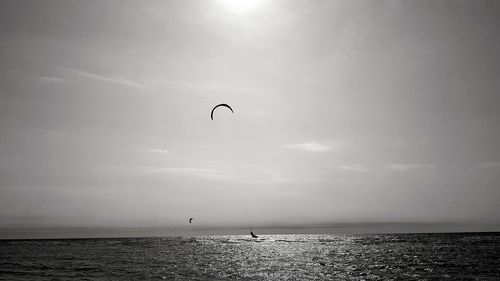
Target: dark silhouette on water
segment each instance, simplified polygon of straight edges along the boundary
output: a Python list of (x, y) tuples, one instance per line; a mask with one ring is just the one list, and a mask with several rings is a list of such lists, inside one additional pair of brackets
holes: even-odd
[(219, 104), (217, 105), (212, 109), (211, 114), (211, 118), (213, 121), (213, 117), (214, 111), (215, 109), (222, 106), (222, 107), (226, 107), (230, 109), (233, 114), (234, 114), (234, 112), (232, 108), (227, 104)]
[(189, 218), (189, 223), (191, 223), (194, 218), (190, 217), (192, 218)]
[(254, 238), (258, 238), (258, 236), (253, 233), (253, 231), (250, 232), (250, 233), (253, 239)]

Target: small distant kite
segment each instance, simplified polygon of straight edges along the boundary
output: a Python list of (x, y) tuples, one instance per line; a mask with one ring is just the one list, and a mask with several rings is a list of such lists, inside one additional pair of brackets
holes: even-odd
[(213, 121), (213, 115), (216, 108), (221, 107), (227, 107), (234, 115), (234, 112), (232, 108), (227, 104), (219, 104), (217, 105), (212, 109), (211, 114), (211, 118)]
[(189, 217), (189, 223), (192, 223), (192, 220), (195, 219), (191, 217), (190, 219)]

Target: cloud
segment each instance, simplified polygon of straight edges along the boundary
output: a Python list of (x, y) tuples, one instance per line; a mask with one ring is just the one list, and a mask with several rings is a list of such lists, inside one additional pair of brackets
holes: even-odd
[(201, 168), (179, 167), (168, 167), (146, 166), (141, 167), (137, 167), (140, 172), (147, 173), (159, 173), (176, 174), (189, 176), (193, 176), (207, 178), (224, 178), (226, 177), (217, 173), (212, 169), (208, 168)]
[(224, 180), (228, 179), (228, 177), (219, 173), (212, 169), (208, 168), (177, 167), (153, 166), (124, 166), (102, 165), (98, 167), (107, 171), (111, 171), (120, 173), (141, 174), (172, 174), (185, 176), (192, 177), (199, 177), (209, 179), (213, 179)]
[(67, 82), (68, 80), (64, 78), (54, 77), (46, 76), (42, 76), (37, 78), (38, 80), (39, 81), (43, 83), (60, 83)]
[(252, 87), (247, 87), (236, 85), (224, 83), (220, 83), (216, 81), (205, 81), (191, 82), (152, 77), (144, 81), (151, 87), (154, 88), (161, 88), (174, 89), (183, 91), (187, 91), (204, 94), (218, 93), (234, 95), (253, 96), (258, 96), (256, 95), (264, 96), (275, 95), (279, 93), (269, 89), (264, 89)]
[(218, 170), (210, 168), (187, 167), (169, 166), (130, 166), (108, 165), (97, 165), (97, 169), (106, 173), (114, 173), (144, 176), (175, 176), (196, 178), (249, 185), (278, 185), (299, 182), (317, 182), (319, 178), (309, 178), (291, 177), (285, 176), (277, 172), (268, 170), (255, 170), (251, 175), (239, 173), (232, 173), (229, 171), (222, 172)]
[(147, 152), (151, 153), (166, 154), (170, 154), (171, 152), (170, 150), (162, 149), (146, 149)]
[(435, 168), (435, 165), (429, 164), (409, 164), (393, 163), (395, 164), (390, 164), (386, 167), (390, 170), (403, 172), (406, 171), (407, 171), (419, 169), (431, 169)]
[(371, 172), (370, 169), (369, 169), (362, 165), (346, 165), (344, 166), (340, 166), (339, 169), (343, 171), (356, 172), (361, 172), (366, 173)]
[(400, 138), (395, 140), (390, 144), (397, 147), (402, 147), (400, 148), (407, 147), (417, 145), (424, 145), (430, 143), (430, 139), (423, 137), (419, 137), (418, 139), (414, 139)]
[(314, 142), (311, 142), (307, 143), (303, 143), (297, 144), (285, 145), (284, 147), (288, 149), (295, 150), (313, 152), (324, 152), (328, 151), (332, 149), (332, 147), (324, 144)]
[(69, 68), (62, 68), (64, 71), (72, 73), (89, 78), (90, 78), (111, 83), (120, 85), (125, 86), (142, 89), (146, 89), (144, 85), (135, 81), (116, 76), (107, 76), (93, 73), (85, 71)]

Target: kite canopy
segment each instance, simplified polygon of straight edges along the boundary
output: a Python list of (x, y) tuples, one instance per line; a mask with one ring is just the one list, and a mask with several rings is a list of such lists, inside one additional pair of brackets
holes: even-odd
[(189, 221), (190, 224), (194, 218), (190, 218)]
[(234, 112), (232, 108), (227, 104), (219, 104), (217, 105), (212, 109), (211, 114), (211, 118), (213, 121), (213, 115), (216, 108), (221, 107), (226, 107), (231, 110), (231, 111), (234, 115)]

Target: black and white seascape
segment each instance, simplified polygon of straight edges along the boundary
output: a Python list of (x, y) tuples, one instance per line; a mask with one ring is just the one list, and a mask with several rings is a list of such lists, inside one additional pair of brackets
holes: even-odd
[(500, 0), (428, 0), (165, 0), (161, 1), (103, 0), (0, 0), (0, 280), (453, 280), (500, 280)]

